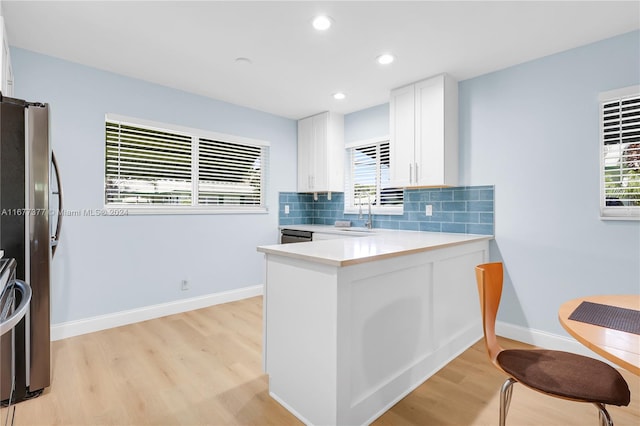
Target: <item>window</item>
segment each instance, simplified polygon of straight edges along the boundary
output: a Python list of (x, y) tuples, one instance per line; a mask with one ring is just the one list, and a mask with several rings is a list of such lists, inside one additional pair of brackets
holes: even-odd
[(640, 85), (600, 94), (601, 118), (601, 193), (600, 197), (601, 217), (605, 219), (640, 219)]
[(268, 144), (264, 142), (181, 127), (116, 116), (109, 113), (106, 118), (105, 206), (127, 208), (131, 212), (158, 213), (231, 212), (266, 212), (265, 196)]
[(389, 188), (390, 180), (389, 167), (390, 161), (389, 142), (387, 138), (353, 144), (347, 148), (348, 166), (345, 195), (345, 211), (352, 213), (357, 212), (361, 206), (367, 206), (371, 202), (373, 212), (380, 214), (401, 214), (403, 202), (403, 188)]

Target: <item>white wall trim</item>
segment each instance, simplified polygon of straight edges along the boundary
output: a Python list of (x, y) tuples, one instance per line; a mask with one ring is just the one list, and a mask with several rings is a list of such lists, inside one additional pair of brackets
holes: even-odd
[(524, 327), (507, 323), (500, 321), (496, 321), (496, 334), (503, 337), (537, 346), (542, 348), (570, 352), (598, 359), (605, 362), (618, 369), (619, 367), (595, 353), (583, 345), (573, 338), (550, 333), (543, 331)]
[(56, 324), (51, 326), (51, 340), (53, 341), (138, 322), (193, 310), (252, 297), (263, 295), (263, 285), (257, 285), (228, 291), (216, 293), (185, 299), (129, 310)]

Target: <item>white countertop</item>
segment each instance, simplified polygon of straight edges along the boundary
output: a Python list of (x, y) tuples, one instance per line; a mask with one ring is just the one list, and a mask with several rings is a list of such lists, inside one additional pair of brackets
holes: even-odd
[[(328, 225), (288, 225), (280, 228), (306, 230), (315, 232), (344, 234), (346, 238), (286, 244), (259, 246), (257, 250), (264, 253), (301, 259), (314, 262), (336, 266), (345, 266), (400, 256), (472, 242), (494, 239), (491, 235), (405, 231), (382, 229), (374, 229), (369, 232), (348, 231)], [(355, 228), (363, 231), (362, 228)]]

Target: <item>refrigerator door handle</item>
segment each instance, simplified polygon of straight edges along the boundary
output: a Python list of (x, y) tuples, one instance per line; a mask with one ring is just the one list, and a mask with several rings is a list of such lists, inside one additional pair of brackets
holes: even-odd
[(60, 237), (61, 227), (62, 227), (63, 195), (62, 185), (60, 176), (58, 164), (54, 152), (51, 153), (52, 166), (54, 170), (57, 184), (58, 207), (58, 211), (56, 229), (54, 234), (51, 238), (52, 256), (54, 255), (58, 245)]
[(29, 284), (21, 280), (16, 279), (13, 284), (10, 284), (11, 288), (8, 291), (18, 291), (21, 295), (21, 300), (19, 304), (8, 318), (3, 318), (0, 322), (0, 336), (13, 329), (20, 320), (25, 316), (32, 298), (32, 290)]

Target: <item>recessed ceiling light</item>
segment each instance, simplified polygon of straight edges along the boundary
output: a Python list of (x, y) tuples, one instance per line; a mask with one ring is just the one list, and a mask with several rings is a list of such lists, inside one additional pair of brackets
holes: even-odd
[(312, 22), (313, 27), (317, 30), (321, 31), (325, 31), (331, 27), (332, 23), (331, 19), (327, 16), (322, 15), (314, 18)]
[(333, 98), (337, 100), (342, 100), (346, 98), (346, 95), (342, 92), (338, 92), (333, 94)]
[(239, 57), (235, 59), (235, 61), (236, 63), (244, 65), (248, 65), (252, 63), (252, 62), (249, 58), (243, 57)]
[(376, 59), (379, 64), (386, 65), (391, 63), (394, 62), (395, 58), (393, 55), (385, 53), (378, 56)]

